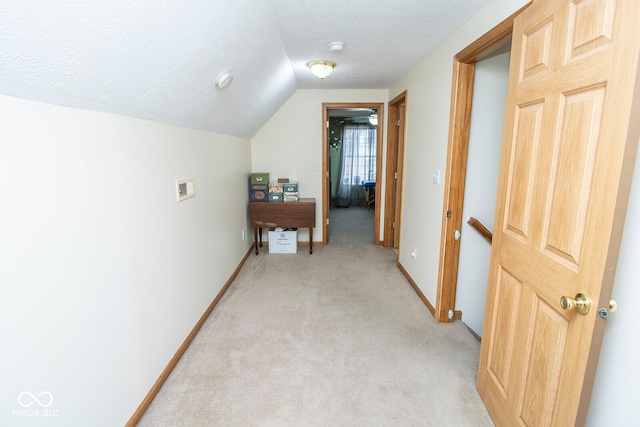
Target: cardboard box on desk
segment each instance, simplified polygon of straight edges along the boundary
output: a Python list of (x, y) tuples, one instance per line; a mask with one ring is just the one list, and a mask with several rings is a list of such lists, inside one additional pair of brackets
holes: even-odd
[(290, 230), (276, 229), (272, 231), (269, 231), (269, 253), (280, 254), (297, 254), (297, 230)]

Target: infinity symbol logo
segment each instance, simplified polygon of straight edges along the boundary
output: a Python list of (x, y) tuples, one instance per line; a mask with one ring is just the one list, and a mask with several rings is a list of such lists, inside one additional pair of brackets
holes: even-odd
[[(38, 394), (38, 397), (34, 396), (30, 391), (24, 391), (18, 395), (18, 401), (21, 406), (26, 408), (31, 406), (35, 402), (40, 406), (44, 408), (51, 406), (53, 402), (53, 397), (51, 393), (47, 391), (43, 391)], [(39, 400), (38, 398), (43, 399)]]

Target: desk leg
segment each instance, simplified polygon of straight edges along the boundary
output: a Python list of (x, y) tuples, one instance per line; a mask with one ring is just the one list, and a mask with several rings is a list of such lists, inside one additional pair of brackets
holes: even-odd
[(309, 245), (309, 253), (312, 254), (313, 252), (313, 229), (311, 226), (309, 229), (309, 236), (310, 240)]
[(254, 227), (254, 238), (255, 254), (258, 255), (258, 228)]
[(262, 236), (262, 229), (261, 227), (257, 230), (259, 230), (259, 246), (262, 247), (263, 247)]

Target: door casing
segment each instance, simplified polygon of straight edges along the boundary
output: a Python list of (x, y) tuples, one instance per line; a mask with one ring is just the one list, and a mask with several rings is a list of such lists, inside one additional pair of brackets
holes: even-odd
[[(334, 109), (364, 108), (377, 109), (379, 118), (376, 135), (376, 181), (380, 181), (382, 166), (382, 153), (384, 126), (384, 103), (371, 103), (361, 102), (357, 103), (322, 103), (322, 169), (323, 173), (322, 196), (322, 245), (328, 244), (330, 231), (329, 222), (329, 210), (331, 202), (330, 168), (328, 136), (329, 110)], [(380, 243), (380, 198), (376, 194), (374, 221), (374, 230), (373, 243), (379, 245)]]
[(464, 49), (454, 56), (450, 120), (443, 207), (438, 282), (434, 316), (438, 322), (451, 322), (462, 317), (462, 312), (455, 310), (456, 288), (460, 242), (454, 238), (456, 230), (461, 230), (469, 141), (475, 70), (476, 63), (510, 42), (513, 29), (513, 20), (532, 3), (528, 3)]

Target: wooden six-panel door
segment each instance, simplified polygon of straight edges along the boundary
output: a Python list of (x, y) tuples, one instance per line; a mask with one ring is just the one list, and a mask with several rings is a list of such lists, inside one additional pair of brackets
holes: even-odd
[[(597, 315), (598, 308), (608, 306), (613, 282), (639, 131), (637, 70), (640, 47), (640, 6), (636, 0), (536, 0), (515, 20), (493, 246), (477, 388), (497, 425), (558, 426), (582, 425), (585, 421), (605, 320)], [(562, 296), (575, 297), (580, 292), (590, 299), (590, 311), (585, 314), (563, 309), (560, 302)]]

